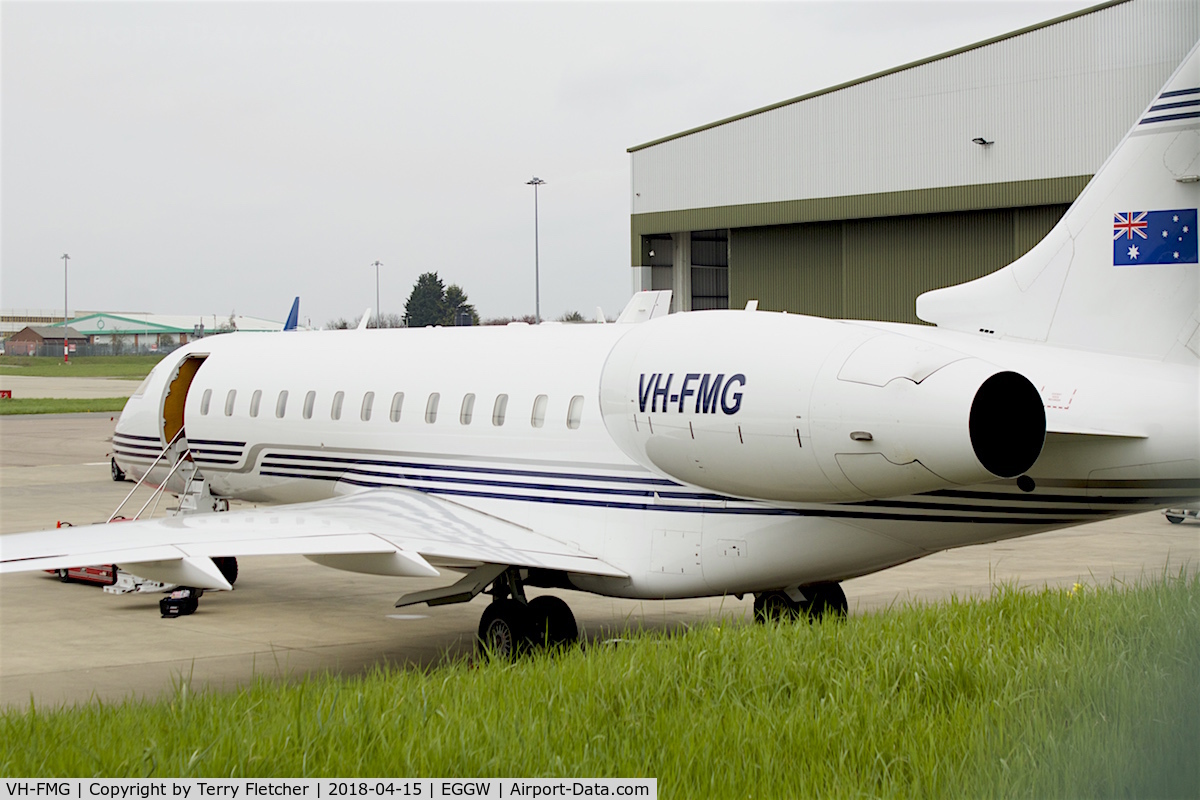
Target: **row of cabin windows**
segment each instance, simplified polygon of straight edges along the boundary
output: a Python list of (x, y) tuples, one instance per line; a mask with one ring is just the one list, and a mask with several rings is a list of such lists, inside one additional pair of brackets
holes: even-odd
[[(549, 396), (541, 393), (534, 399), (530, 420), (533, 428), (544, 427)], [(568, 428), (577, 429), (580, 425), (584, 401), (583, 395), (574, 395), (569, 403), (566, 422)], [(505, 424), (509, 397), (505, 394), (498, 394), (494, 400), (492, 412), (492, 424), (497, 427)], [(470, 425), (473, 421), (476, 396), (473, 392), (463, 396), (459, 417), (461, 425)], [(440, 401), (440, 393), (434, 392), (428, 396), (424, 416), (426, 423), (436, 423)], [(396, 392), (392, 398), (388, 417), (391, 422), (399, 422), (405, 396), (403, 392)], [(367, 422), (372, 418), (375, 392), (365, 392), (360, 407), (360, 419)], [(342, 390), (334, 394), (330, 408), (330, 419), (341, 420), (345, 394)], [(304, 397), (302, 415), (304, 419), (312, 419), (316, 402), (316, 391), (308, 391)], [(288, 390), (282, 390), (278, 395), (275, 406), (275, 416), (281, 419), (285, 416), (289, 394)], [(259, 416), (263, 391), (255, 390), (251, 397), (248, 416), (255, 418)], [(225, 397), (224, 416), (232, 416), (235, 408), (237, 389), (230, 389)], [(202, 395), (200, 413), (205, 416), (209, 413), (213, 391), (207, 388)]]

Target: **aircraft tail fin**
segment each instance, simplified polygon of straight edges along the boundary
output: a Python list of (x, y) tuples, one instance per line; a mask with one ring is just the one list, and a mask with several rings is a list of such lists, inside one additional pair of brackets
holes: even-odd
[(1200, 205), (1200, 43), (1190, 53), (1051, 232), (1029, 252), (1006, 267), (977, 280), (923, 294), (917, 299), (917, 316), (941, 327), (1001, 338), (1020, 339), (1110, 353), (1179, 361), (1200, 360), (1200, 265), (1198, 257), (1197, 216)]
[(294, 300), (283, 328), (284, 331), (289, 331), (296, 330), (298, 326), (298, 319), (300, 298), (297, 296)]

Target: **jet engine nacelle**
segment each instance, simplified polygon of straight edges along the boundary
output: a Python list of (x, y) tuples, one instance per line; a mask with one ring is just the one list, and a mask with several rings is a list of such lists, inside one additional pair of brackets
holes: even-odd
[(634, 326), (612, 349), (601, 375), (601, 404), (605, 425), (618, 446), (638, 463), (663, 476), (725, 495), (777, 502), (832, 502), (891, 497), (1018, 476), (1030, 468), (1041, 452), (1046, 426), (1044, 406), (1039, 391), (1023, 376), (959, 352), (878, 328), (812, 317), (761, 312), (717, 311), (674, 315)]

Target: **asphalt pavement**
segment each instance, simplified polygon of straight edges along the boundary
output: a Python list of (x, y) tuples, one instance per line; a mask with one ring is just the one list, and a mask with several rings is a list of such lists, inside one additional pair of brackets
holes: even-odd
[[(297, 556), (242, 558), (235, 592), (206, 593), (195, 615), (163, 620), (158, 613), (159, 595), (108, 595), (96, 586), (63, 583), (42, 572), (0, 576), (0, 704), (7, 706), (50, 705), (162, 695), (182, 680), (221, 690), (243, 685), (260, 675), (288, 681), (323, 672), (354, 676), (381, 664), (428, 665), (470, 653), (485, 597), (460, 606), (393, 608), (400, 594), (445, 583), (445, 579), (417, 580), (361, 575), (324, 568)], [(956, 549), (843, 584), (854, 614), (875, 613), (902, 602), (928, 602), (952, 596), (983, 596), (1001, 582), (1033, 587), (1134, 581), (1200, 565), (1200, 524), (1171, 525), (1157, 512), (987, 545)], [(116, 414), (0, 416), (0, 533), (52, 528), (60, 520), (81, 524), (105, 520), (133, 485), (111, 481), (109, 459)], [(722, 617), (749, 625), (752, 599), (719, 598), (683, 601), (625, 601), (572, 592), (557, 592), (570, 604), (588, 642), (618, 637), (630, 629), (669, 630)]]

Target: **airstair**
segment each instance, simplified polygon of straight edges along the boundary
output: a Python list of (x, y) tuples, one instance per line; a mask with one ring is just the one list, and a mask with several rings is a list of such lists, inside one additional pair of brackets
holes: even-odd
[[(131, 490), (108, 518), (107, 523), (113, 523), (138, 520), (149, 510), (149, 516), (153, 516), (166, 492), (166, 487), (177, 474), (183, 479), (184, 489), (179, 495), (177, 508), (167, 510), (168, 516), (223, 512), (229, 509), (228, 499), (213, 497), (206, 481), (196, 467), (182, 427), (174, 437), (160, 452)], [(137, 576), (119, 569), (115, 583), (104, 587), (104, 591), (111, 594), (171, 592), (179, 588), (173, 584), (167, 584)], [(121, 516), (121, 512), (158, 466), (170, 461), (171, 467), (150, 496), (132, 517)]]

